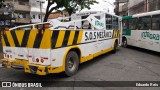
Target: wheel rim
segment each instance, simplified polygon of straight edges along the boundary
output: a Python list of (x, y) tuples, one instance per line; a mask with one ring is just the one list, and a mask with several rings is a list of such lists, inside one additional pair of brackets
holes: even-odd
[(124, 40), (123, 45), (126, 46), (127, 42), (128, 41)]
[(69, 61), (68, 62), (68, 68), (70, 71), (74, 71), (76, 65), (74, 64), (76, 64), (73, 57), (70, 57)]

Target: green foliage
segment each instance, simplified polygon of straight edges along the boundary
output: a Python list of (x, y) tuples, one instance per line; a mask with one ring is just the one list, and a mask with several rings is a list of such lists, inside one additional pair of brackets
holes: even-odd
[(64, 8), (65, 7), (69, 14), (70, 16), (73, 12), (74, 13), (79, 10), (81, 10), (85, 8), (90, 9), (90, 5), (94, 5), (95, 3), (99, 3), (95, 0), (67, 0), (69, 1), (65, 4)]
[[(99, 3), (95, 0), (48, 0), (48, 3), (46, 13), (44, 20), (44, 22), (47, 21), (47, 20), (49, 16), (49, 14), (51, 14), (53, 10), (58, 10), (59, 8), (63, 8), (64, 6), (65, 10), (69, 13), (70, 16), (73, 12), (74, 14), (77, 10), (81, 10), (85, 8), (90, 9), (90, 5), (92, 5), (96, 3)], [(50, 8), (52, 4), (56, 4), (56, 6), (51, 8)]]
[(81, 9), (81, 10), (85, 8), (90, 9), (90, 5), (94, 5), (95, 3), (99, 3), (95, 0), (82, 0), (79, 5), (80, 5)]
[(3, 5), (4, 0), (0, 0), (0, 8), (4, 7), (4, 3)]

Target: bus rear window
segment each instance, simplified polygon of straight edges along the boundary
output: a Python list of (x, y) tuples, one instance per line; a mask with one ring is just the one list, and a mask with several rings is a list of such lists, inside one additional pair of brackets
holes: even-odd
[(128, 29), (128, 20), (126, 19), (124, 20), (123, 21), (123, 27), (124, 29)]

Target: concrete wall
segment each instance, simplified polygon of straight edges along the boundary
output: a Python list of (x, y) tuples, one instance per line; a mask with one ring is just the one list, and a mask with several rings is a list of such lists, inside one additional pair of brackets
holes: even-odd
[[(41, 16), (40, 7), (40, 3), (36, 1), (41, 1), (46, 2), (42, 4), (42, 21), (44, 18), (44, 16), (46, 12), (46, 7), (44, 6), (48, 4), (45, 4), (48, 2), (45, 0), (29, 0), (31, 8), (30, 12), (31, 20), (32, 23), (37, 23), (41, 22), (41, 18), (39, 20), (39, 14)], [(35, 18), (33, 18), (33, 15), (35, 15)]]
[[(41, 17), (41, 14), (36, 12), (32, 12), (30, 13), (31, 17), (31, 21), (32, 23), (36, 23), (41, 22), (41, 18), (39, 18), (39, 14)], [(44, 13), (42, 16), (42, 21), (44, 18)], [(33, 15), (35, 15), (35, 18), (33, 18)]]

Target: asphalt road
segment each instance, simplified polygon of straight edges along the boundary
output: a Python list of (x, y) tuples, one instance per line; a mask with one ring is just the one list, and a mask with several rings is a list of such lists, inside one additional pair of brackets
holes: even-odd
[[(53, 81), (160, 81), (160, 53), (158, 53), (133, 47), (128, 47), (130, 48), (120, 48), (116, 54), (109, 53), (105, 54), (83, 64), (81, 64), (79, 70), (77, 74), (71, 77), (65, 77), (61, 74), (52, 74), (44, 76), (40, 76), (29, 74), (24, 73), (22, 70), (17, 70), (2, 68), (0, 65), (0, 81), (40, 81), (44, 80)], [(62, 87), (57, 87), (59, 88), (53, 87), (47, 88), (35, 88), (38, 90), (43, 90), (41, 89), (50, 90), (54, 90), (52, 89), (59, 90), (63, 90), (61, 89), (70, 90), (82, 90), (80, 89), (87, 90), (160, 90), (160, 88), (153, 88), (155, 87), (150, 88), (142, 87), (144, 88), (132, 87), (123, 87), (125, 88), (112, 87), (106, 88), (108, 87), (66, 87), (68, 88)], [(18, 88), (18, 90), (29, 90), (34, 88)], [(11, 88), (0, 88), (0, 90), (10, 90)], [(17, 90), (17, 88), (13, 88), (11, 89), (13, 90)]]

